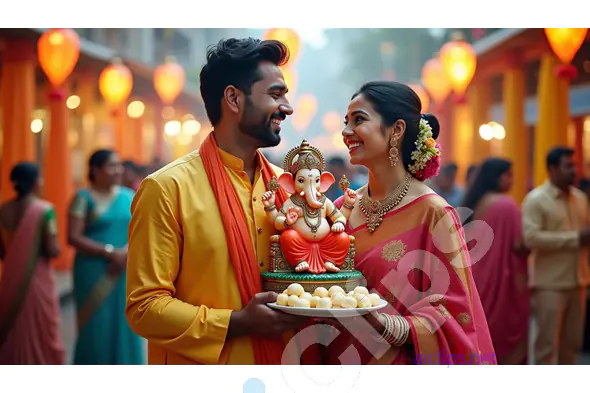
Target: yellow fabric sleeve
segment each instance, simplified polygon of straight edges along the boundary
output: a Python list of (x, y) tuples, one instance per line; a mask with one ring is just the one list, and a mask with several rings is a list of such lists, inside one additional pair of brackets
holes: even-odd
[(127, 275), (127, 298), (126, 315), (131, 329), (151, 342), (198, 363), (207, 364), (216, 364), (224, 347), (232, 310), (224, 309), (211, 309), (204, 305), (192, 305), (175, 298), (175, 281), (180, 269), (180, 257), (183, 246), (183, 238), (179, 215), (177, 211), (178, 201), (156, 179), (149, 177), (143, 181), (135, 196), (131, 209), (132, 217), (129, 227), (129, 241)]

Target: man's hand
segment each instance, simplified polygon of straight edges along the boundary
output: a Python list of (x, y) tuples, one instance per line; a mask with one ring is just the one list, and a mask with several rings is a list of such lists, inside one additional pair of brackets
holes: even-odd
[(244, 309), (232, 313), (229, 327), (228, 338), (232, 338), (247, 335), (254, 335), (264, 337), (279, 337), (285, 332), (296, 329), (309, 320), (308, 317), (297, 316), (284, 313), (280, 311), (274, 310), (267, 306), (267, 303), (271, 303), (276, 301), (278, 295), (273, 292), (257, 293)]

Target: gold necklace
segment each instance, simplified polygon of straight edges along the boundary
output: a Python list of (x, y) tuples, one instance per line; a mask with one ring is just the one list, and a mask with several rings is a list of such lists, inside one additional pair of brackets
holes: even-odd
[(400, 183), (393, 194), (381, 201), (373, 201), (368, 194), (368, 186), (363, 197), (360, 198), (359, 205), (361, 210), (367, 218), (367, 225), (370, 233), (374, 232), (381, 222), (384, 215), (400, 203), (407, 194), (409, 190), (411, 176), (407, 171), (403, 182)]
[[(317, 232), (318, 229), (321, 224), (322, 220), (320, 214), (321, 208), (317, 209), (312, 208), (304, 201), (298, 198), (294, 194), (290, 198), (293, 203), (298, 207), (302, 208), (303, 212), (304, 219), (306, 223), (313, 233)], [(317, 223), (312, 223), (309, 218), (318, 218)], [(323, 194), (319, 201), (324, 203), (326, 198)]]

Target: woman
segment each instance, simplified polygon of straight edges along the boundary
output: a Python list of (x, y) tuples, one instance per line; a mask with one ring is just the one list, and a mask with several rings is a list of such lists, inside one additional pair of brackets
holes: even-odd
[(60, 255), (57, 237), (57, 228), (54, 209), (49, 203), (38, 198), (37, 194), (40, 187), (39, 171), (36, 165), (31, 163), (20, 163), (11, 170), (10, 178), (16, 193), (16, 198), (0, 207), (0, 258), (3, 266), (0, 284), (0, 364), (28, 364), (32, 365), (65, 364), (65, 355), (60, 332), (60, 308), (50, 260)]
[(527, 364), (527, 355), (530, 309), (530, 296), (527, 284), (527, 254), (521, 243), (522, 230), (520, 209), (512, 199), (504, 194), (510, 190), (513, 182), (512, 163), (500, 158), (490, 158), (483, 163), (466, 195), (462, 205), (475, 212), (470, 218), (473, 222), (465, 226), (468, 239), (481, 237), (487, 232), (490, 240), (483, 249), (472, 253), (479, 257), (472, 261), (474, 279), (480, 294), (499, 364)]
[(337, 201), (337, 206), (350, 216), (346, 231), (356, 238), (355, 266), (367, 280), (366, 286), (387, 300), (391, 306), (356, 322), (362, 326), (357, 332), (346, 320), (347, 328), (334, 341), (329, 352), (329, 363), (353, 363), (355, 358), (346, 359), (353, 343), (362, 363), (395, 364), (496, 363), (487, 325), (469, 267), (470, 262), (460, 221), (454, 209), (421, 182), (437, 174), (440, 163), (440, 147), (435, 141), (439, 132), (438, 120), (432, 115), (421, 115), (421, 101), (409, 86), (392, 82), (371, 82), (364, 85), (353, 97), (349, 105), (343, 132), (344, 143), (348, 146), (351, 164), (366, 166), (369, 172), (368, 184), (357, 190), (358, 198), (352, 203), (351, 191)]
[(77, 250), (73, 270), (74, 294), (77, 307), (78, 327), (78, 339), (76, 344), (74, 364), (144, 364), (142, 340), (130, 330), (125, 317), (126, 294), (125, 289), (125, 271), (127, 252), (127, 230), (130, 219), (130, 209), (134, 191), (118, 185), (122, 171), (122, 166), (117, 154), (110, 150), (98, 150), (89, 159), (89, 174), (90, 188), (78, 191), (71, 204), (69, 214), (69, 243)]

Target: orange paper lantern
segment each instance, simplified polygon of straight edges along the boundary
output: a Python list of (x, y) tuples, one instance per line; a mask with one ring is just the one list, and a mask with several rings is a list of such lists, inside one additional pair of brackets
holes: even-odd
[(266, 31), (264, 35), (264, 40), (275, 40), (283, 42), (289, 49), (290, 55), (290, 59), (289, 63), (293, 62), (299, 54), (300, 46), (300, 38), (298, 34), (292, 29), (286, 28), (274, 28)]
[(552, 50), (564, 64), (568, 64), (572, 61), (575, 55), (581, 46), (585, 39), (587, 34), (588, 28), (545, 28), (544, 30)]
[(106, 101), (114, 105), (118, 105), (126, 101), (131, 93), (133, 85), (133, 78), (130, 70), (118, 60), (115, 60), (112, 64), (105, 68), (100, 75), (99, 80), (99, 90)]
[(430, 98), (428, 94), (425, 89), (421, 86), (417, 84), (409, 84), (408, 86), (417, 94), (420, 99), (421, 103), (421, 109), (422, 113), (426, 113), (428, 111), (430, 103)]
[(457, 35), (455, 39), (445, 44), (441, 49), (440, 55), (443, 66), (452, 88), (454, 92), (460, 95), (464, 94), (475, 73), (477, 60), (476, 55), (472, 47), (461, 37)]
[(433, 99), (435, 101), (439, 103), (443, 102), (447, 97), (452, 89), (441, 61), (438, 57), (427, 61), (423, 67), (422, 72), (422, 83)]
[(180, 65), (175, 62), (174, 58), (168, 57), (165, 62), (165, 63), (156, 68), (154, 75), (154, 86), (157, 93), (164, 104), (171, 104), (178, 96), (182, 91), (185, 85), (186, 78), (184, 69)]
[(78, 34), (72, 29), (60, 29), (52, 29), (45, 32), (38, 41), (38, 56), (39, 64), (53, 86), (56, 87), (62, 84), (71, 74), (75, 67), (79, 58), (80, 48), (80, 43)]

